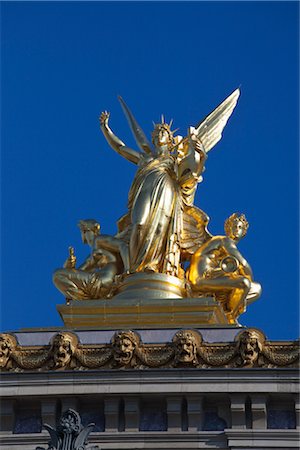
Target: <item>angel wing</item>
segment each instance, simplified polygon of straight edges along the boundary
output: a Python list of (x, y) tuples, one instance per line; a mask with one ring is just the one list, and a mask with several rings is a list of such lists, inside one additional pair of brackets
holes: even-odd
[(195, 253), (198, 248), (205, 242), (212, 237), (207, 228), (209, 220), (208, 216), (205, 212), (198, 208), (194, 206), (190, 206), (185, 208), (183, 216), (183, 227), (181, 233), (181, 246), (182, 256), (187, 259), (189, 259), (191, 255)]
[(191, 127), (191, 132), (195, 134), (199, 138), (203, 145), (206, 152), (210, 151), (217, 143), (221, 139), (223, 130), (237, 103), (241, 90), (237, 89), (228, 97), (216, 108), (203, 120), (195, 127)]
[(124, 113), (130, 126), (131, 130), (140, 149), (145, 152), (151, 154), (152, 152), (152, 147), (142, 129), (139, 125), (128, 107), (122, 98), (122, 97), (118, 96), (118, 98), (122, 107)]

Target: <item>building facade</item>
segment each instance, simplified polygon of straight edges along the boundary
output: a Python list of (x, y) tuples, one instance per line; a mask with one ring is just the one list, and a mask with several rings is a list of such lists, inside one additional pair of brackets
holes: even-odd
[[(101, 449), (179, 449), (184, 450), (200, 448), (211, 449), (295, 449), (299, 446), (298, 351), (297, 342), (269, 342), (258, 329), (206, 328), (195, 330), (145, 330), (116, 332), (112, 330), (22, 332), (1, 335), (2, 361), (1, 388), (1, 450), (31, 450), (39, 447), (48, 449), (49, 434), (42, 424), (47, 424), (55, 428), (64, 412), (71, 408), (79, 413), (83, 426), (94, 423), (94, 427), (88, 438), (87, 449), (97, 446)], [(9, 350), (3, 360), (5, 348)]]

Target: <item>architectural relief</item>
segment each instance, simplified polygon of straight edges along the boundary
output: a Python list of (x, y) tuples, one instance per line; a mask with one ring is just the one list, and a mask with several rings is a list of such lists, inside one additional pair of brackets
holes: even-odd
[(137, 332), (125, 330), (115, 333), (110, 343), (89, 345), (80, 343), (76, 334), (66, 331), (61, 331), (54, 336), (48, 346), (40, 347), (18, 346), (15, 337), (7, 333), (0, 335), (1, 349), (2, 356), (0, 362), (1, 371), (23, 371), (30, 370), (47, 371), (101, 369), (141, 369), (176, 367), (211, 368), (215, 367), (232, 368), (246, 368), (261, 367), (265, 368), (286, 367), (299, 367), (299, 348), (298, 341), (292, 342), (274, 342), (266, 341), (264, 334), (260, 331), (255, 329), (246, 329), (238, 333), (234, 342), (218, 343), (209, 343), (204, 341), (200, 333), (196, 330), (179, 330), (173, 337), (171, 342), (160, 344), (144, 344)]
[[(47, 449), (40, 447), (36, 447), (36, 450), (83, 450), (87, 449), (87, 439), (96, 424), (91, 423), (85, 427), (82, 427), (80, 415), (74, 410), (69, 408), (68, 410), (64, 412), (60, 419), (57, 429), (55, 429), (49, 425), (45, 424), (43, 425), (50, 435), (50, 440)], [(89, 447), (89, 450), (100, 450), (98, 446)]]
[(74, 361), (76, 349), (78, 348), (78, 340), (77, 336), (73, 333), (69, 332), (63, 332), (55, 335), (51, 342), (51, 346), (50, 350), (51, 360), (54, 364), (53, 367), (54, 369), (67, 368), (72, 368), (76, 366), (76, 362)]
[(198, 357), (200, 345), (202, 342), (202, 336), (194, 330), (181, 330), (175, 334), (172, 340), (175, 347), (174, 365), (188, 365), (197, 366), (199, 363)]

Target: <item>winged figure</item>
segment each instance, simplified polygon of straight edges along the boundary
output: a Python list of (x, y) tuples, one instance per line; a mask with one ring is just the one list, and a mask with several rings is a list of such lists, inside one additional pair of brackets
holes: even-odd
[(171, 130), (172, 120), (168, 125), (162, 116), (162, 122), (154, 125), (151, 144), (122, 98), (119, 99), (132, 131), (139, 149), (138, 151), (129, 147), (113, 133), (108, 123), (110, 114), (106, 111), (101, 114), (100, 119), (101, 130), (110, 146), (119, 154), (132, 163), (136, 164), (138, 168), (128, 195), (128, 212), (119, 223), (123, 224), (127, 230), (120, 228), (121, 233), (127, 231), (129, 251), (129, 272), (156, 272), (183, 278), (184, 274), (181, 263), (183, 259), (187, 259), (210, 235), (206, 229), (209, 219), (207, 215), (193, 205), (197, 184), (201, 181), (207, 154), (221, 138), (223, 130), (237, 102), (240, 92), (238, 88), (212, 112), (194, 127), (190, 127), (186, 137), (174, 136), (175, 131)]

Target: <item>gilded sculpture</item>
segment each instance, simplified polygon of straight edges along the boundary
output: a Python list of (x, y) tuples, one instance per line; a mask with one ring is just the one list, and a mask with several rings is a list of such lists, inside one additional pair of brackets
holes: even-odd
[(64, 268), (56, 270), (53, 275), (53, 281), (57, 288), (65, 295), (66, 299), (74, 299), (79, 300), (104, 298), (108, 296), (114, 282), (116, 275), (126, 269), (128, 264), (128, 256), (127, 245), (122, 241), (116, 237), (105, 235), (100, 235), (100, 225), (95, 219), (87, 219), (79, 221), (79, 226), (81, 233), (83, 243), (88, 244), (91, 249), (91, 253), (81, 265), (76, 270), (76, 259), (73, 247), (69, 248), (70, 254), (64, 264)]
[(200, 294), (210, 293), (216, 296), (217, 300), (222, 304), (228, 318), (228, 322), (234, 324), (238, 316), (246, 310), (247, 300), (251, 299), (252, 301), (260, 295), (261, 289), (260, 285), (253, 281), (252, 271), (248, 263), (237, 249), (236, 245), (242, 237), (246, 235), (248, 227), (248, 223), (245, 216), (234, 212), (225, 222), (225, 227), (226, 236), (214, 236), (207, 240), (194, 254), (191, 259), (191, 263), (188, 272), (188, 279), (194, 292)]
[[(105, 305), (107, 311), (119, 308), (115, 300), (144, 299), (150, 304), (153, 299), (186, 298), (203, 299), (211, 297), (219, 309), (217, 314), (211, 305), (211, 318), (205, 319), (208, 323), (238, 325), (237, 318), (246, 310), (246, 306), (260, 296), (261, 286), (254, 282), (250, 266), (237, 249), (236, 244), (246, 233), (248, 225), (244, 215), (233, 214), (225, 223), (226, 236), (212, 236), (208, 229), (209, 216), (194, 204), (196, 189), (202, 178), (208, 154), (221, 138), (223, 130), (237, 103), (240, 93), (238, 88), (196, 126), (190, 126), (185, 138), (177, 134), (172, 128), (173, 119), (168, 124), (162, 115), (161, 123), (155, 123), (150, 142), (122, 98), (119, 99), (139, 149), (128, 147), (110, 128), (110, 113), (104, 110), (100, 117), (100, 127), (106, 140), (112, 149), (125, 159), (138, 167), (128, 194), (127, 212), (117, 221), (118, 231), (114, 236), (100, 234), (100, 224), (93, 219), (83, 220), (79, 223), (83, 242), (90, 246), (91, 252), (87, 259), (77, 268), (74, 247), (69, 247), (69, 255), (63, 268), (56, 270), (53, 276), (54, 285), (64, 294), (68, 306), (74, 300), (111, 300), (110, 305)], [(147, 313), (142, 317), (138, 305), (136, 323), (147, 319)], [(63, 307), (59, 312), (67, 315), (72, 324), (72, 316)], [(121, 315), (117, 327), (122, 327)], [(181, 307), (188, 308), (184, 300)]]

